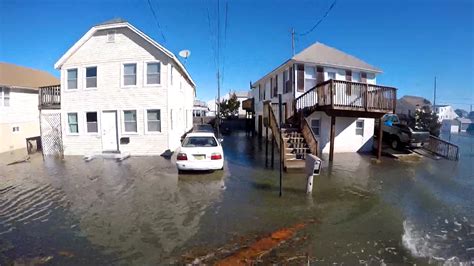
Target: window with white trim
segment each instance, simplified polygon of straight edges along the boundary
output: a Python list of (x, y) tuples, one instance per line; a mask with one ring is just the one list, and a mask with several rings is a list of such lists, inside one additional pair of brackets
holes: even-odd
[(312, 119), (311, 122), (311, 129), (313, 132), (315, 136), (319, 136), (320, 134), (320, 119)]
[(283, 72), (283, 93), (286, 93), (291, 92), (291, 86), (289, 74), (289, 70), (288, 69)]
[(153, 85), (160, 84), (160, 78), (161, 66), (159, 62), (151, 62), (146, 64), (146, 84), (149, 85)]
[(359, 72), (352, 72), (352, 81), (357, 82), (361, 82), (361, 73)]
[(150, 132), (161, 132), (161, 113), (159, 109), (152, 109), (146, 111), (147, 115), (147, 122), (146, 120), (147, 126), (147, 131)]
[(2, 106), (2, 105), (6, 107), (10, 106), (10, 88), (2, 87), (0, 87), (0, 106)]
[(330, 72), (326, 73), (328, 74), (328, 80), (332, 79), (335, 80), (336, 80), (336, 73), (334, 72)]
[(364, 128), (364, 120), (357, 120), (356, 123), (356, 135), (358, 135), (363, 136)]
[(68, 124), (68, 132), (73, 134), (77, 134), (79, 133), (78, 118), (78, 114), (76, 113), (69, 113), (67, 114)]
[(124, 132), (131, 133), (136, 133), (137, 131), (137, 114), (136, 110), (125, 110), (124, 112), (123, 110), (124, 118)]
[(96, 88), (97, 86), (97, 67), (87, 67), (86, 70), (86, 88)]
[(309, 90), (314, 87), (316, 86), (317, 82), (316, 77), (317, 79), (316, 73), (316, 69), (315, 67), (305, 66), (305, 75), (304, 73), (305, 81), (305, 91)]
[(78, 88), (78, 84), (77, 80), (78, 76), (78, 70), (77, 68), (75, 69), (68, 69), (67, 72), (67, 89), (72, 90), (72, 89), (76, 89)]
[(87, 132), (90, 133), (97, 133), (98, 131), (98, 125), (97, 112), (86, 112), (86, 116)]
[(126, 86), (133, 86), (137, 85), (137, 64), (135, 63), (131, 63), (129, 64), (124, 64), (123, 67), (123, 85)]

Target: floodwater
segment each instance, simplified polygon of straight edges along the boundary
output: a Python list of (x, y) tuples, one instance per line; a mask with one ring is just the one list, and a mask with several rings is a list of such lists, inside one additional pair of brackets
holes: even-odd
[(213, 263), (252, 243), (278, 230), (302, 223), (308, 224), (274, 249), (256, 258), (257, 262), (291, 264), (311, 263), (318, 264), (341, 263), (422, 263), (457, 262), (474, 263), (474, 137), (451, 135), (451, 140), (461, 145), (461, 158), (459, 162), (423, 158), (404, 160), (385, 158), (377, 164), (370, 155), (350, 154), (336, 154), (333, 165), (325, 163), (322, 175), (316, 177), (312, 197), (305, 194), (306, 181), (303, 173), (283, 173), (283, 197), (278, 197), (279, 181), (278, 169), (265, 168), (264, 145), (257, 139), (239, 132), (223, 138), (226, 161), (225, 170), (212, 173), (178, 175), (173, 161), (158, 157), (132, 157), (122, 162), (100, 159), (86, 162), (80, 157), (66, 157), (64, 161), (52, 159), (43, 160), (39, 155), (33, 156), (30, 162), (6, 166), (4, 158), (0, 158), (0, 265), (15, 263), (19, 264), (86, 265), (102, 264), (133, 265), (178, 264), (193, 262)]

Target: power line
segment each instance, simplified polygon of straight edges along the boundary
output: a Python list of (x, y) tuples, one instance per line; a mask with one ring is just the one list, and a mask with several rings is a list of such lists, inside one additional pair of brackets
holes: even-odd
[(166, 39), (160, 24), (154, 9), (152, 5), (150, 0), (147, 0), (148, 4), (150, 8), (156, 23), (162, 37), (165, 43), (166, 43)]
[(224, 30), (224, 35), (223, 48), (223, 52), (222, 69), (222, 84), (224, 84), (225, 71), (226, 51), (227, 37), (228, 19), (228, 1), (226, 1), (225, 9), (225, 13)]
[(338, 0), (334, 0), (332, 4), (330, 6), (326, 12), (317, 22), (312, 28), (305, 32), (301, 34), (297, 34), (300, 36), (304, 36), (310, 33), (315, 30), (318, 26), (328, 15), (335, 5), (337, 1)]

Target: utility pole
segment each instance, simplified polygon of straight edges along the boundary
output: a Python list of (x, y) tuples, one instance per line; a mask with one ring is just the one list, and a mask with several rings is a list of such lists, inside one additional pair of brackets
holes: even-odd
[(292, 56), (296, 55), (295, 54), (295, 31), (293, 27), (292, 29), (291, 37), (292, 47)]
[(437, 83), (437, 79), (435, 75), (434, 80), (434, 95), (433, 104), (433, 108), (435, 108), (436, 104), (436, 95)]
[(217, 73), (217, 80), (218, 82), (217, 87), (218, 91), (217, 106), (217, 138), (220, 138), (220, 102), (220, 72), (218, 68)]

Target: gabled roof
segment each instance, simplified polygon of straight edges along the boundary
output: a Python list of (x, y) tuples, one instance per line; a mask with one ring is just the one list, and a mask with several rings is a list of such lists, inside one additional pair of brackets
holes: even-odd
[(305, 63), (314, 64), (322, 66), (363, 71), (374, 73), (381, 73), (381, 70), (355, 57), (334, 48), (318, 42), (316, 42), (291, 58), (252, 84), (253, 87), (264, 79), (290, 64), (297, 63)]
[(354, 69), (371, 72), (379, 73), (383, 72), (381, 70), (351, 55), (345, 53), (339, 50), (321, 43), (317, 42), (292, 57), (292, 60), (299, 62), (312, 63), (324, 66), (332, 66), (340, 68)]
[(0, 85), (4, 86), (22, 88), (26, 88), (37, 89), (40, 87), (45, 86), (56, 85), (60, 83), (59, 79), (48, 73), (44, 71), (16, 65), (8, 63), (0, 62)]
[(175, 55), (164, 47), (142, 32), (124, 20), (119, 18), (116, 19), (113, 19), (97, 25), (93, 27), (77, 42), (58, 60), (54, 66), (56, 69), (60, 69), (65, 62), (85, 43), (99, 30), (105, 30), (121, 28), (128, 28), (156, 48), (165, 54), (173, 60), (179, 69), (181, 69), (185, 76), (189, 81), (195, 89), (196, 85), (186, 69)]

